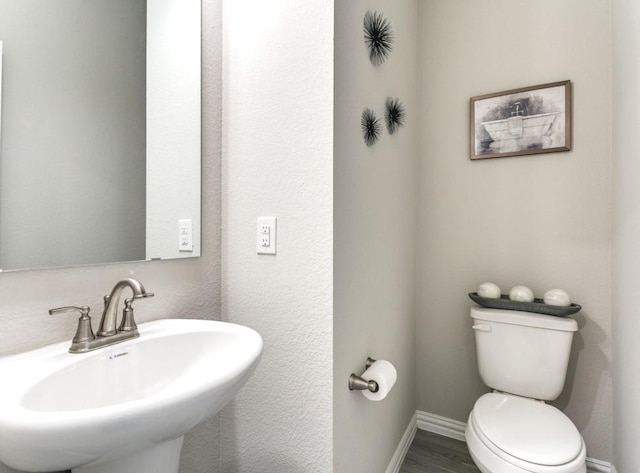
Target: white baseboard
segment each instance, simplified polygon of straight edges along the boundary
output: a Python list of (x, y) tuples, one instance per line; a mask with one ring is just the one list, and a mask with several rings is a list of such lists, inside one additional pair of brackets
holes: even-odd
[[(412, 419), (394, 455), (386, 473), (396, 473), (398, 472), (415, 434), (416, 428), (438, 434), (461, 441), (465, 441), (465, 435), (466, 423), (437, 415), (418, 410)], [(587, 473), (616, 473), (615, 467), (611, 463), (602, 461), (588, 457), (586, 461), (587, 465)]]
[(417, 426), (419, 429), (439, 434), (451, 438), (462, 441), (465, 441), (465, 435), (466, 423), (422, 411), (417, 411)]
[(610, 463), (587, 457), (587, 473), (616, 473), (614, 466)]
[(417, 415), (414, 414), (407, 428), (404, 433), (387, 469), (386, 469), (385, 473), (398, 473), (414, 438), (417, 430)]

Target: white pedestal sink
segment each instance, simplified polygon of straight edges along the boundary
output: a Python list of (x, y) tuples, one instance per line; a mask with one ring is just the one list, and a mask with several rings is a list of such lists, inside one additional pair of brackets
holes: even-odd
[(184, 434), (223, 408), (233, 397), (248, 378), (257, 364), (262, 350), (262, 339), (258, 333), (246, 327), (222, 322), (195, 320), (161, 320), (139, 325), (140, 338), (84, 354), (68, 354), (69, 342), (55, 344), (30, 352), (0, 359), (0, 379), (4, 380), (0, 394), (0, 461), (13, 468), (31, 472), (44, 472), (70, 469), (75, 473), (177, 473)]

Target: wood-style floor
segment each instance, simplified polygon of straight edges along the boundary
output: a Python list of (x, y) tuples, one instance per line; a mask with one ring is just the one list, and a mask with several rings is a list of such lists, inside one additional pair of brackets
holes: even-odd
[(480, 473), (470, 456), (465, 442), (456, 440), (422, 430), (418, 430), (409, 450), (401, 467), (400, 473)]

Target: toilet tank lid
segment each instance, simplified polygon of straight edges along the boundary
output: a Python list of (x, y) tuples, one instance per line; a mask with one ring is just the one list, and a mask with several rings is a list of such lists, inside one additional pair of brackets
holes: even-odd
[(518, 311), (486, 308), (482, 307), (472, 307), (470, 316), (475, 320), (481, 320), (491, 322), (534, 327), (562, 331), (578, 331), (578, 325), (574, 319), (566, 317), (561, 317)]

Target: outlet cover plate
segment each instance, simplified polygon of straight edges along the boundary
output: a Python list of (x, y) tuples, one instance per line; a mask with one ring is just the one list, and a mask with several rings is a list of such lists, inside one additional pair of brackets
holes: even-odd
[(257, 220), (256, 246), (258, 254), (271, 255), (276, 255), (277, 232), (276, 231), (277, 217), (258, 217)]

